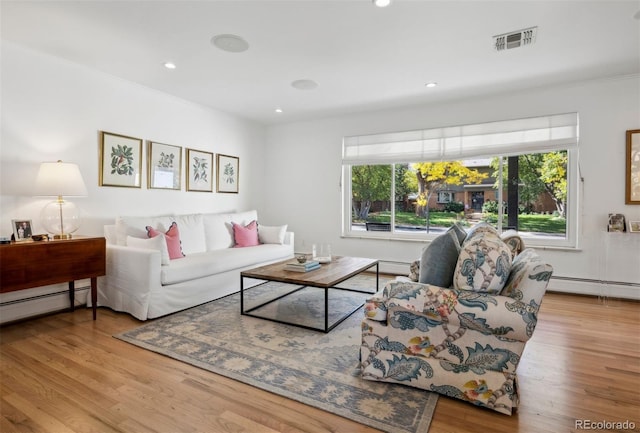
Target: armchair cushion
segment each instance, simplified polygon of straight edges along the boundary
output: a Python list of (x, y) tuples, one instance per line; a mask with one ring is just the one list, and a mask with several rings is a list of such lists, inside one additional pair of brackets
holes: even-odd
[(505, 285), (510, 271), (512, 260), (511, 249), (498, 235), (488, 231), (479, 231), (465, 240), (458, 257), (453, 278), (453, 287), (457, 289), (491, 293), (499, 293)]
[(444, 233), (435, 238), (428, 246), (424, 248), (421, 257), (418, 282), (426, 284), (431, 284), (443, 287), (450, 287), (453, 282), (453, 275), (460, 251), (460, 244), (466, 233), (456, 223)]

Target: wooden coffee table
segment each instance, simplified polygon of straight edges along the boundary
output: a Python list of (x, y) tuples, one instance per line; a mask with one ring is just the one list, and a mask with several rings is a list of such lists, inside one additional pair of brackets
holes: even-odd
[[(285, 264), (294, 263), (295, 259), (288, 260), (240, 272), (241, 300), (241, 314), (259, 318), (325, 332), (329, 332), (361, 307), (363, 303), (348, 312), (333, 323), (329, 324), (329, 299), (328, 294), (330, 289), (344, 290), (362, 293), (373, 294), (379, 290), (379, 261), (367, 258), (349, 257), (333, 257), (330, 263), (322, 264), (320, 269), (307, 272), (298, 272), (285, 270)], [(314, 287), (324, 289), (324, 328), (312, 327), (254, 315), (251, 312), (268, 304), (284, 298), (307, 287)], [(244, 282), (245, 278), (257, 279), (266, 282), (273, 281), (300, 286), (299, 288), (253, 307), (245, 310), (245, 293)], [(376, 288), (375, 292), (335, 286), (375, 266), (376, 270)]]

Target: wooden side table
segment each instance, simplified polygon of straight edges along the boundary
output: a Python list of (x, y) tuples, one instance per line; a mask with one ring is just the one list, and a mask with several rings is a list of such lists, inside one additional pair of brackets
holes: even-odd
[(78, 237), (73, 239), (63, 240), (13, 242), (9, 244), (0, 245), (0, 293), (15, 291), (64, 282), (68, 282), (69, 287), (70, 309), (74, 311), (75, 280), (90, 278), (91, 284), (91, 295), (93, 314), (93, 321), (97, 318), (97, 277), (106, 274), (106, 241), (104, 237)]

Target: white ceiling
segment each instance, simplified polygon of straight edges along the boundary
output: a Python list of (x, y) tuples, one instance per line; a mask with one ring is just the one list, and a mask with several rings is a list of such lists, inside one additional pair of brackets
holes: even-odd
[[(433, 102), (602, 77), (640, 73), (640, 19), (640, 1), (478, 1), (441, 1), (397, 0), (386, 8), (375, 8), (370, 0), (208, 1), (101, 1), (3, 0), (0, 4), (2, 39), (78, 63), (204, 105), (267, 124)], [(492, 36), (534, 26), (538, 27), (537, 42), (531, 46), (497, 53), (492, 46)], [(248, 52), (228, 54), (209, 43), (214, 34), (238, 34), (250, 44)], [(320, 83), (316, 90), (295, 90), (290, 83), (298, 79), (312, 79)], [(178, 68), (170, 71), (162, 66), (165, 61), (174, 61)], [(430, 81), (438, 82), (436, 89), (424, 87)], [(284, 113), (274, 113), (279, 106)]]

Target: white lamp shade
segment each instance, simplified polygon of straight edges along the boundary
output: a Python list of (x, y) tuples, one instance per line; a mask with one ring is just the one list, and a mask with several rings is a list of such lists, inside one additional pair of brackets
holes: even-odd
[(78, 166), (77, 164), (70, 163), (58, 162), (42, 162), (36, 179), (35, 190), (35, 195), (42, 196), (87, 196), (87, 190)]

